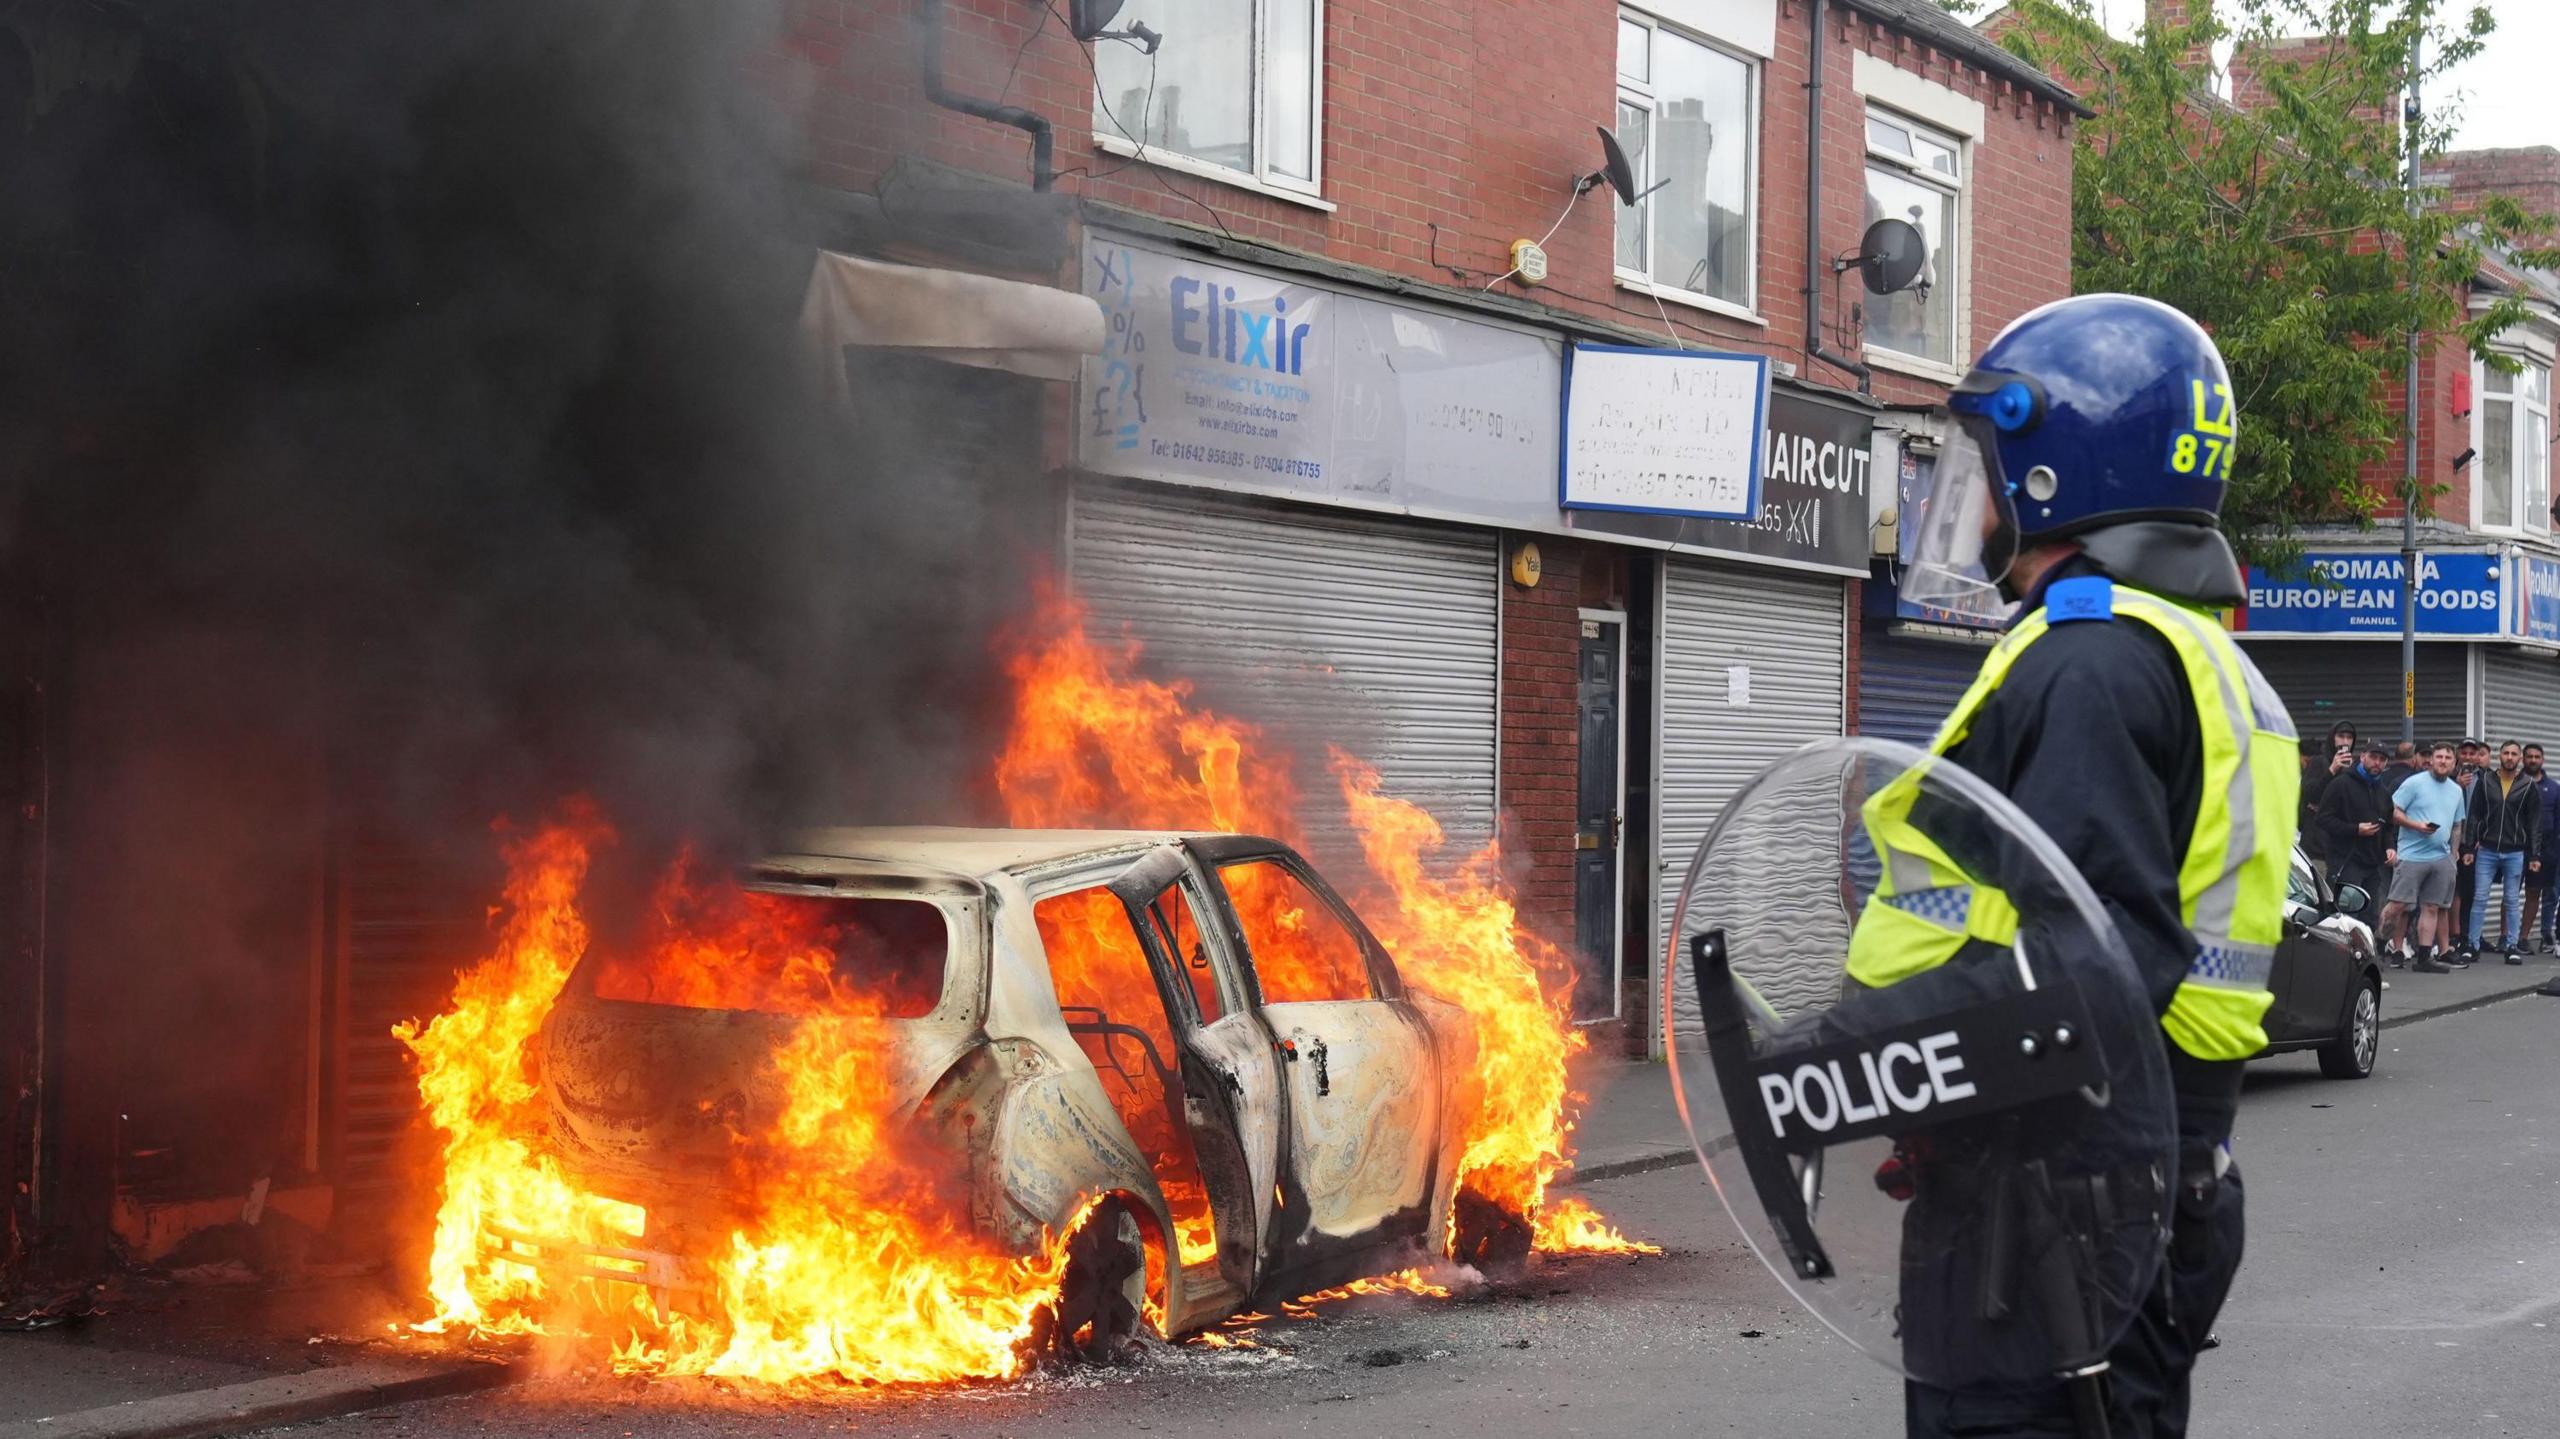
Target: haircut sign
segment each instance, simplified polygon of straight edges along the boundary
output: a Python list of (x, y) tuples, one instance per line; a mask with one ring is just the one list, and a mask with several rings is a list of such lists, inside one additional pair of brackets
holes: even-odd
[[(2231, 628), (2255, 634), (2352, 635), (2390, 636), (2400, 633), (2404, 559), (2395, 553), (2334, 552), (2306, 554), (2300, 572), (2278, 577), (2255, 565), (2249, 568), (2247, 603), (2232, 615)], [(2422, 634), (2441, 636), (2494, 636), (2502, 632), (2504, 613), (2503, 565), (2497, 556), (2477, 552), (2420, 555), (2416, 597), (2417, 628)]]

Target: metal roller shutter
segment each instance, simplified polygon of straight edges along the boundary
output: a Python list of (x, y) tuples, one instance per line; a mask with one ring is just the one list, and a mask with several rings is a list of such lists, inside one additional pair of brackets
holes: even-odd
[(1098, 635), (1132, 634), (1145, 645), (1144, 667), (1160, 677), (1188, 679), (1203, 704), (1253, 721), (1297, 757), (1305, 843), (1323, 867), (1358, 867), (1362, 860), (1325, 762), (1328, 744), (1339, 746), (1378, 768), (1385, 792), (1424, 807), (1444, 826), (1452, 861), (1489, 843), (1495, 829), (1499, 654), (1499, 556), (1491, 533), (1242, 501), (1199, 491), (1156, 491), (1086, 482), (1075, 493), (1070, 544), (1072, 581)]
[(1934, 739), (1937, 727), (1965, 692), (1980, 668), (1989, 645), (1897, 634), (1883, 628), (1870, 628), (1861, 636), (1858, 732), (1924, 747)]
[(2560, 654), (2492, 650), (2483, 656), (2483, 737), (2496, 743), (2511, 739), (2553, 747), (2560, 744)]
[(475, 853), (466, 858), (438, 854), (379, 820), (356, 825), (337, 847), (332, 921), (338, 966), (334, 1000), (339, 1018), (339, 1091), (334, 1130), (335, 1174), (342, 1204), (365, 1206), (388, 1202), (385, 1192), (433, 1177), (420, 1167), (421, 1154), (402, 1152), (425, 1134), (420, 1096), (406, 1048), (391, 1035), (395, 1023), (433, 1017), (449, 1002), (456, 976), (488, 955), (492, 935), (488, 908), (503, 882), (495, 853)]
[[(1846, 636), (1845, 586), (1841, 580), (1726, 567), (1676, 557), (1664, 565), (1660, 638), (1660, 904), (1655, 935), (1669, 933), (1685, 868), (1726, 801), (1772, 759), (1811, 740), (1844, 732)], [(1834, 847), (1839, 816), (1808, 804), (1804, 816), (1806, 848), (1795, 849), (1793, 860)], [(1674, 1015), (1686, 1032), (1699, 1024), (1690, 967), (1675, 965)], [(1783, 874), (1791, 858), (1777, 845), (1763, 852), (1772, 872), (1760, 893), (1783, 894), (1804, 876)]]
[[(2398, 645), (2379, 641), (2258, 641), (2242, 636), (2244, 649), (2286, 705), (2298, 733), (2308, 740), (2323, 738), (2341, 720), (2354, 724), (2360, 736), (2396, 740), (2399, 732), (2402, 675)], [(2420, 743), (2461, 738), (2470, 727), (2466, 645), (2422, 642), (2417, 648), (2416, 737)]]

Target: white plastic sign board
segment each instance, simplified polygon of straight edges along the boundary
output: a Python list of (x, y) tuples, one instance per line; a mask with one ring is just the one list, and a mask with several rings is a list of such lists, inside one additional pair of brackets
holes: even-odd
[(1567, 509), (1596, 509), (1741, 520), (1758, 516), (1770, 374), (1768, 359), (1755, 355), (1576, 344), (1570, 354), (1565, 387), (1560, 504)]

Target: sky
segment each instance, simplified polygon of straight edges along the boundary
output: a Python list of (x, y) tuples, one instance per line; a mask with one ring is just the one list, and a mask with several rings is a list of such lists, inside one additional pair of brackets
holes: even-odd
[(2560, 146), (2560, 108), (2549, 87), (2553, 58), (2560, 53), (2560, 5), (2551, 0), (2493, 0), (2492, 11), (2499, 25), (2483, 52), (2461, 67), (2452, 78), (2463, 113), (2454, 148), (2484, 148), (2542, 145)]
[[(2553, 57), (2560, 56), (2560, 0), (2489, 0), (2499, 27), (2482, 52), (2451, 75), (2452, 95), (2426, 95), (2430, 108), (2449, 98), (2461, 105), (2461, 120), (2452, 148), (2465, 149), (2546, 145), (2560, 147), (2560, 103), (2555, 103), (2549, 89)], [(2101, 0), (2110, 27), (2127, 33), (2141, 22), (2144, 0)]]

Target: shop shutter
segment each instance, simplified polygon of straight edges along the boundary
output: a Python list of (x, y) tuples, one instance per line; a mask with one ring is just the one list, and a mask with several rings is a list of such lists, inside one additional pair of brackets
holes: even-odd
[(336, 858), (335, 920), (343, 986), (341, 994), (343, 1072), (334, 1169), (342, 1204), (360, 1209), (393, 1202), (388, 1193), (434, 1180), (433, 1172), (418, 1168), (429, 1151), (415, 1143), (423, 1132), (422, 1102), (407, 1050), (391, 1033), (397, 1023), (434, 1017), (450, 1002), (456, 976), (489, 955), (492, 943), (489, 911), (503, 880), (493, 854), (462, 861), (436, 855), (384, 823), (363, 825), (342, 839)]
[(1858, 713), (1860, 733), (1925, 747), (1934, 739), (1937, 728), (1975, 678), (1990, 647), (1985, 643), (1899, 634), (1873, 626), (1861, 636)]
[[(1664, 564), (1660, 642), (1661, 709), (1658, 939), (1670, 929), (1687, 865), (1726, 801), (1772, 760), (1810, 740), (1842, 734), (1845, 709), (1845, 586), (1843, 581), (1674, 558)], [(1743, 887), (1774, 896), (1801, 893), (1805, 856), (1833, 852), (1841, 816), (1807, 804), (1802, 838), (1738, 860), (1768, 866), (1768, 883)], [(1685, 1033), (1699, 1024), (1692, 972), (1685, 961), (1674, 966), (1674, 1014)], [(1790, 906), (1788, 919), (1770, 921), (1801, 925), (1803, 906)], [(1830, 953), (1845, 953), (1845, 920)]]
[(2483, 688), (2484, 738), (2498, 744), (2509, 739), (2544, 745), (2548, 750), (2560, 746), (2560, 655), (2539, 651), (2491, 650), (2484, 655)]
[(1097, 636), (1131, 635), (1142, 642), (1149, 674), (1189, 681), (1200, 704), (1258, 723), (1266, 739), (1296, 756), (1304, 843), (1319, 866), (1341, 875), (1365, 872), (1326, 759), (1336, 745), (1378, 769), (1384, 792), (1426, 808), (1445, 829), (1450, 863), (1490, 842), (1495, 832), (1499, 653), (1498, 555), (1492, 533), (1319, 509), (1240, 500), (1207, 492), (1080, 483), (1070, 524), (1073, 584)]
[[(2398, 644), (2378, 641), (2263, 641), (2244, 638), (2243, 648), (2286, 704), (2298, 733), (2308, 740), (2321, 740), (2341, 719), (2355, 725), (2359, 736), (2396, 742), (2400, 727), (2402, 671)], [(2420, 744), (2462, 738), (2470, 725), (2466, 645), (2435, 642), (2418, 645), (2416, 737)]]

